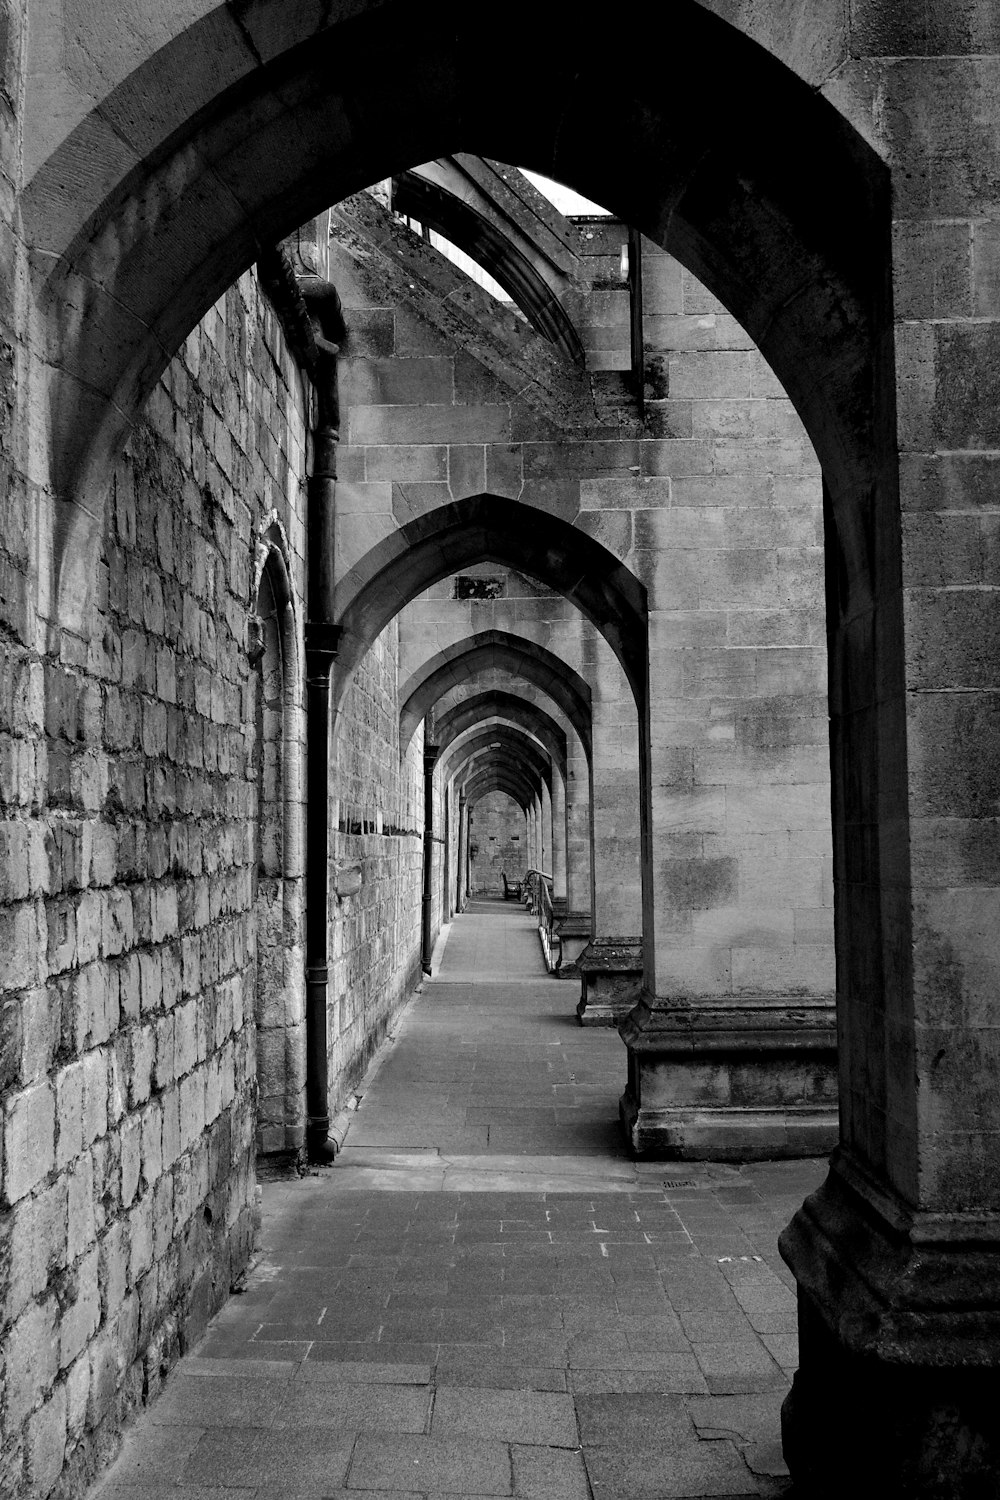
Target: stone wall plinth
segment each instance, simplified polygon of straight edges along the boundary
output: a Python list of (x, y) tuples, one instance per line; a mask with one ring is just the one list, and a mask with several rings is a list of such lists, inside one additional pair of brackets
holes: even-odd
[(642, 942), (639, 936), (594, 937), (579, 957), (577, 965), (581, 978), (581, 996), (576, 1010), (581, 1026), (618, 1026), (640, 999), (642, 980)]
[(642, 999), (619, 1028), (628, 1052), (628, 1083), (619, 1108), (624, 1128), (636, 1156), (666, 1159), (756, 1160), (825, 1154), (836, 1144), (838, 1127), (835, 1018), (833, 1000), (775, 995), (713, 997), (710, 1001)]
[(562, 957), (557, 973), (561, 979), (575, 979), (580, 977), (579, 960), (591, 941), (592, 919), (590, 911), (565, 911), (557, 915), (553, 901), (554, 917), (554, 930), (560, 941)]

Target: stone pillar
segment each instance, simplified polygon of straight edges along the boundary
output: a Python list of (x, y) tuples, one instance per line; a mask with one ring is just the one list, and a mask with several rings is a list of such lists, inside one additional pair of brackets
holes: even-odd
[[(594, 883), (592, 938), (576, 960), (582, 988), (576, 1013), (583, 1024), (618, 1024), (638, 1001), (642, 982), (642, 897), (640, 847), (639, 726), (634, 697), (619, 666), (602, 660), (593, 707), (593, 861)], [(590, 1022), (587, 1012), (596, 1006)]]
[[(671, 565), (639, 570), (649, 594), (649, 725), (643, 736), (647, 869), (643, 1004), (628, 1022), (629, 1080), (621, 1111), (634, 1149), (647, 1155), (738, 1159), (828, 1152), (837, 1140), (833, 931), (822, 532), (822, 489), (817, 458), (800, 423), (749, 340), (735, 328), (729, 346), (668, 353), (670, 397), (691, 399), (697, 427), (716, 456), (713, 475), (672, 478), (669, 507), (650, 495), (648, 509), (635, 515), (637, 559), (657, 553)], [(783, 433), (781, 471), (764, 480), (755, 468), (754, 444), (776, 429)], [(731, 450), (718, 415), (740, 406), (746, 418), (746, 447)], [(666, 277), (658, 301), (684, 285), (664, 257), (649, 256), (643, 267)]]
[(569, 734), (567, 738), (566, 832), (567, 867), (566, 872), (566, 894), (568, 911), (591, 914), (593, 909), (591, 810), (591, 773), (585, 749), (576, 734)]
[(562, 948), (562, 962), (559, 969), (559, 977), (576, 980), (578, 976), (577, 961), (593, 936), (593, 911), (590, 802), (591, 792), (591, 773), (586, 751), (578, 736), (571, 731), (567, 736), (566, 821), (566, 909), (557, 926)]
[[(1000, 864), (997, 857), (997, 810), (1000, 805), (1000, 573), (996, 505), (1000, 418), (996, 376), (1000, 363), (1000, 67), (979, 52), (996, 50), (996, 9), (953, 27), (954, 7), (931, 1), (917, 29), (902, 8), (873, 5), (871, 26), (892, 65), (880, 64), (870, 126), (893, 181), (896, 433), (900, 452), (898, 501), (889, 473), (865, 502), (873, 524), (872, 580), (832, 603), (831, 676), (842, 1142), (824, 1186), (807, 1201), (781, 1239), (781, 1250), (798, 1281), (800, 1365), (784, 1409), (785, 1453), (793, 1475), (808, 1493), (842, 1493), (857, 1480), (857, 1455), (866, 1454), (865, 1487), (882, 1496), (968, 1496), (996, 1494), (1000, 1464), (1000, 1026)], [(904, 57), (933, 35), (949, 37), (949, 58)]]
[(567, 833), (566, 810), (566, 791), (564, 779), (560, 771), (554, 767), (553, 774), (551, 816), (552, 838), (552, 861), (551, 870), (553, 879), (552, 892), (554, 906), (558, 901), (560, 911), (565, 911), (567, 902), (567, 872), (566, 849)]
[(544, 873), (552, 874), (552, 849), (553, 845), (552, 830), (552, 819), (553, 815), (552, 800), (548, 785), (542, 782), (540, 798), (540, 868)]
[[(599, 936), (617, 936), (640, 942), (642, 927), (639, 780), (639, 743), (636, 710), (627, 682), (616, 661), (614, 682), (598, 682), (593, 707), (593, 771), (592, 838), (594, 876), (594, 931)], [(600, 667), (610, 675), (610, 668), (603, 660)]]

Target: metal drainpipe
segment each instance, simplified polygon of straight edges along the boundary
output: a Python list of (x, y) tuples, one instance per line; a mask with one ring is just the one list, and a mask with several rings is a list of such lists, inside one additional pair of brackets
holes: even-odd
[(333, 284), (312, 272), (301, 282), (286, 251), (280, 246), (263, 251), (257, 261), (261, 283), (280, 318), (292, 352), (314, 384), (317, 416), (312, 431), (312, 466), (307, 478), (307, 619), (305, 623), (307, 798), (305, 962), (306, 966), (306, 1144), (309, 1161), (330, 1164), (339, 1148), (329, 1132), (328, 998), (330, 693), (332, 667), (337, 655), (339, 631), (334, 622), (336, 461), (339, 432), (338, 351), (346, 334), (339, 297)]
[(344, 331), (339, 299), (332, 284), (320, 281), (300, 295), (311, 324), (316, 351), (312, 374), (316, 390), (317, 417), (313, 432), (313, 461), (307, 489), (308, 615), (305, 631), (307, 692), (307, 797), (308, 819), (306, 891), (306, 953), (307, 1147), (309, 1160), (318, 1164), (331, 1163), (339, 1147), (330, 1134), (328, 1034), (329, 981), (330, 745), (330, 687), (340, 634), (335, 622), (336, 463), (339, 432), (338, 352)]
[(310, 1162), (331, 1163), (337, 1151), (336, 1143), (330, 1138), (328, 1036), (329, 967), (328, 962), (329, 891), (329, 839), (330, 695), (332, 667), (337, 654), (338, 630), (333, 621), (334, 553), (337, 429), (317, 427), (314, 431), (313, 468), (308, 480), (308, 617), (305, 629), (307, 698), (307, 782), (306, 951), (307, 1149)]
[(434, 837), (433, 828), (433, 774), (440, 746), (425, 744), (423, 755), (424, 783), (423, 875), (422, 882), (422, 926), (421, 967), (424, 974), (429, 976), (431, 972), (432, 940), (432, 889)]

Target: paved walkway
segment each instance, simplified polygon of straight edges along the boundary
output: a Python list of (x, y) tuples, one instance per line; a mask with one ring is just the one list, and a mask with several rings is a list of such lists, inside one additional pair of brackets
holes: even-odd
[(780, 1454), (779, 1409), (795, 1360), (795, 1307), (790, 1277), (775, 1253), (776, 1233), (822, 1175), (822, 1163), (774, 1163), (742, 1168), (696, 1164), (634, 1164), (625, 1156), (616, 1125), (625, 1058), (618, 1035), (575, 1025), (575, 987), (546, 976), (531, 920), (512, 904), (477, 903), (453, 924), (440, 969), (408, 1008), (364, 1093), (334, 1170), (264, 1187), (264, 1250), (243, 1294), (232, 1299), (129, 1437), (119, 1461), (96, 1492), (104, 1500), (365, 1500), (659, 1500), (663, 1497), (784, 1496), (790, 1493)]

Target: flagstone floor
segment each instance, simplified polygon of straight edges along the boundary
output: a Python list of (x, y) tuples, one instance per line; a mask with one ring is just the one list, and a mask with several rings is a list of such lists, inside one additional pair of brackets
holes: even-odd
[(411, 1003), (367, 1078), (341, 1154), (332, 1170), (264, 1185), (262, 1251), (242, 1294), (233, 1297), (133, 1430), (92, 1500), (492, 1500), (664, 1500), (668, 1497), (787, 1496), (791, 1493), (780, 1453), (779, 1411), (797, 1357), (792, 1279), (776, 1253), (776, 1235), (826, 1170), (818, 1161), (735, 1166), (631, 1162), (616, 1120), (626, 1057), (617, 1033), (577, 1026), (575, 986), (546, 975), (532, 919), (514, 903), (478, 902), (453, 922), (433, 977)]

